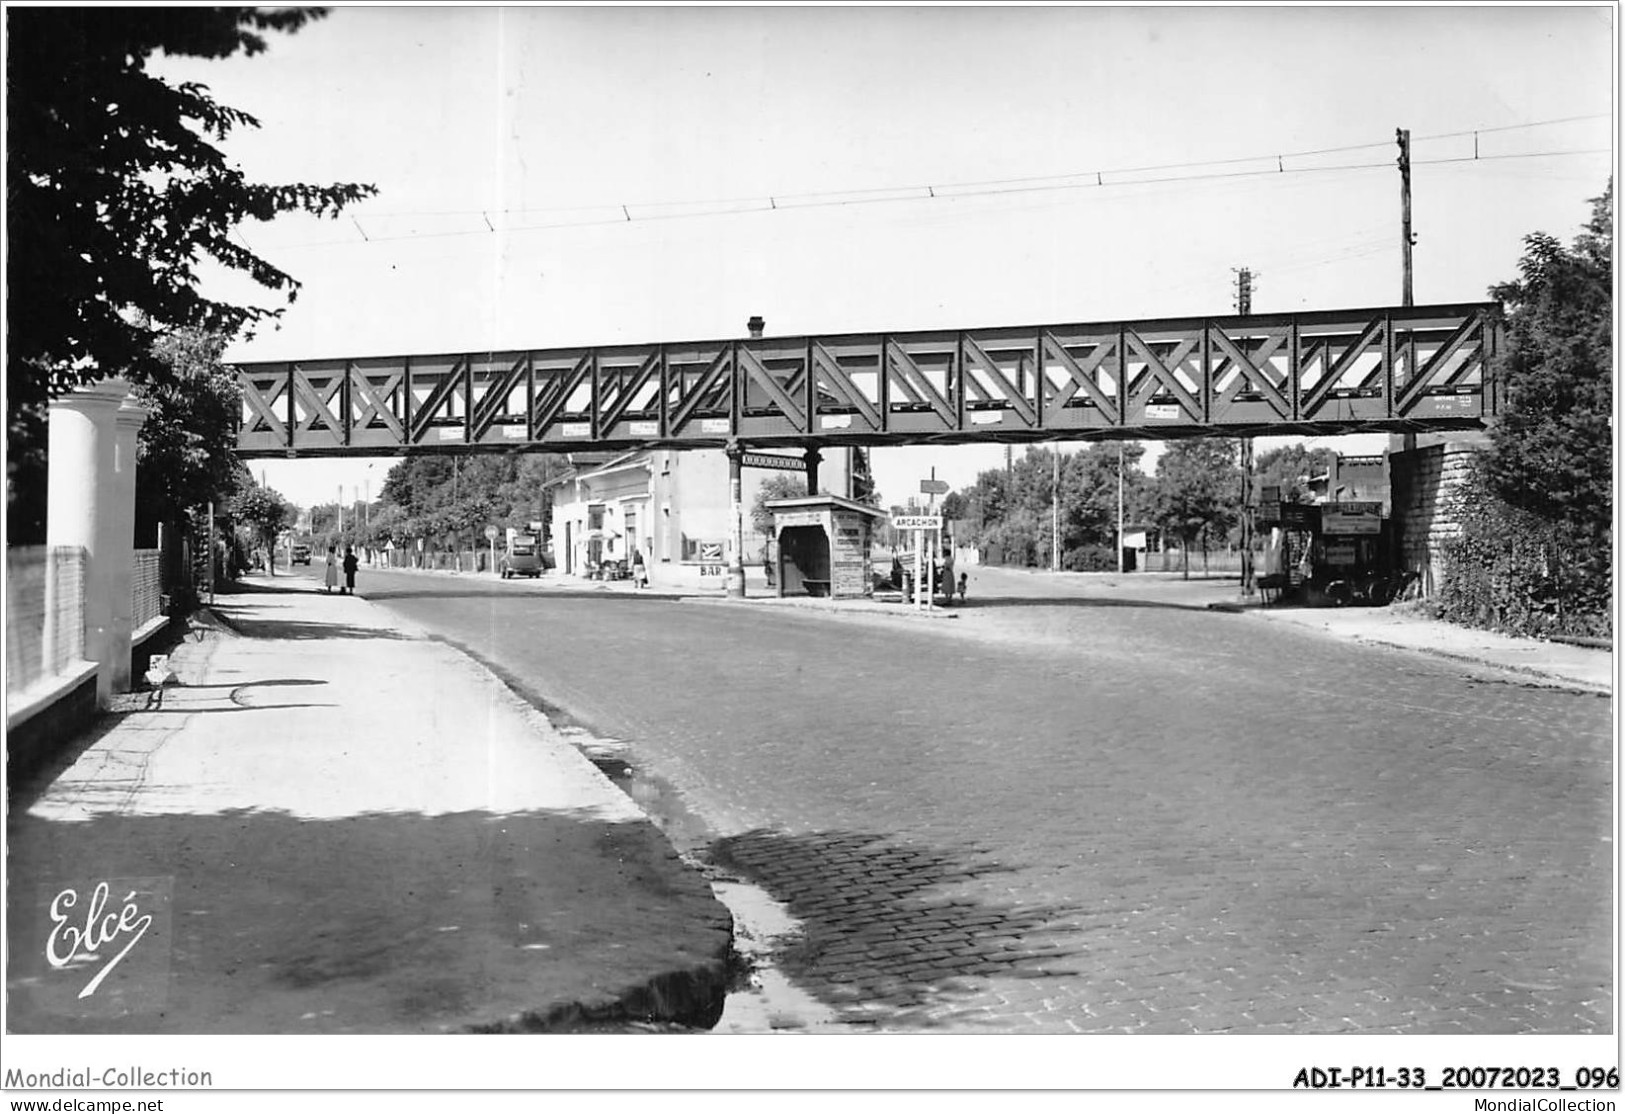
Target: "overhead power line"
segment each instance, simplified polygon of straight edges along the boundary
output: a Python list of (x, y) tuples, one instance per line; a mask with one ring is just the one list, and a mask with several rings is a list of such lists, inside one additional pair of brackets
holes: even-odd
[[(442, 231), (415, 231), (390, 236), (362, 233), (366, 243), (383, 243), (519, 233), (594, 226), (906, 202), (936, 202), (1020, 194), (1088, 190), (1293, 175), (1349, 173), (1393, 168), (1391, 159), (1289, 167), (1287, 161), (1391, 146), (1391, 140), (1376, 142), (1277, 154), (1075, 173), (942, 184), (769, 195), (707, 201), (630, 203), (614, 202), (557, 208), (452, 210), (437, 212), (374, 212), (367, 214), (369, 221), (416, 216), (425, 217), (478, 216), (484, 226)], [(1601, 118), (1593, 115), (1422, 136), (1413, 142), (1474, 136), (1474, 154), (1411, 159), (1414, 166), (1535, 159), (1611, 153), (1607, 147), (1485, 154), (1477, 150), (1476, 135), (1528, 129)], [(493, 226), (490, 217), (526, 214), (598, 214), (602, 216)], [(327, 240), (282, 246), (282, 250), (349, 244), (352, 240)]]
[[(1092, 183), (1050, 184), (945, 192), (942, 187), (888, 197), (846, 198), (783, 204), (784, 198), (767, 198), (747, 208), (719, 208), (687, 213), (647, 213), (634, 216), (627, 206), (615, 206), (614, 215), (598, 219), (558, 221), (505, 226), (494, 230), (488, 227), (434, 232), (415, 232), (396, 235), (370, 235), (365, 242), (376, 243), (529, 232), (612, 224), (639, 223), (722, 216), (904, 202), (941, 201), (1032, 193), (1131, 187), (1211, 180), (1392, 169), (1391, 161), (1383, 161), (1322, 167), (1289, 167)], [(1570, 150), (1412, 160), (1414, 166), (1543, 158), (1609, 153), (1608, 147)], [(285, 248), (324, 246), (352, 242), (335, 240), (285, 246)], [(594, 206), (593, 210), (606, 210), (612, 206)]]
[[(928, 197), (979, 196), (975, 191), (1002, 186), (1018, 186), (1048, 183), (1054, 188), (1076, 188), (1086, 185), (1123, 184), (1103, 182), (1106, 177), (1120, 179), (1124, 176), (1273, 162), (1280, 173), (1284, 159), (1302, 159), (1362, 150), (1389, 149), (1392, 139), (1365, 143), (1218, 159), (1087, 170), (1068, 173), (900, 186), (860, 187), (837, 190), (805, 191), (695, 200), (619, 201), (567, 206), (434, 210), (373, 210), (369, 215), (376, 217), (510, 215), (577, 212), (610, 209), (668, 209), (699, 206), (754, 205), (770, 210), (777, 207), (804, 207), (814, 201), (863, 198), (883, 194), (924, 194)], [(1609, 118), (1605, 113), (1417, 136), (1415, 142), (1457, 138)], [(1193, 180), (1216, 175), (1200, 174), (1153, 180), (1157, 181)]]

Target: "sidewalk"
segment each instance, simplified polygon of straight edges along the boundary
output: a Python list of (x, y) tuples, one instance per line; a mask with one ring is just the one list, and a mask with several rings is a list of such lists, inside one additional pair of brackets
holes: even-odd
[(1416, 613), (1402, 605), (1380, 608), (1342, 607), (1263, 606), (1257, 598), (1243, 600), (1236, 577), (1183, 579), (1179, 574), (1145, 572), (1129, 574), (1050, 573), (1046, 570), (970, 569), (969, 601), (920, 611), (910, 604), (869, 599), (835, 601), (802, 597), (779, 599), (752, 596), (745, 602), (855, 614), (881, 614), (920, 619), (958, 618), (973, 626), (980, 608), (984, 614), (1012, 592), (1026, 598), (1019, 580), (1029, 576), (1075, 596), (1123, 601), (1134, 600), (1237, 613), (1259, 621), (1293, 624), (1333, 637), (1427, 654), (1520, 682), (1609, 694), (1614, 691), (1615, 665), (1611, 650), (1529, 639), (1461, 627)]
[[(236, 1033), (390, 1033), (566, 1029), (599, 1020), (645, 1019), (707, 1026), (722, 1013), (732, 917), (642, 812), (533, 711), (466, 655), (395, 625), (382, 609), (359, 598), (325, 595), (307, 580), (253, 578), (201, 616), (170, 658), (179, 685), (125, 697), (55, 780), (14, 793), (9, 828), (10, 1028), (16, 1032)], [(107, 913), (120, 913), (125, 894), (154, 919), (144, 940), (131, 930), (99, 950), (82, 946), (64, 968), (45, 962), (54, 897), (71, 888), (80, 911), (100, 882), (110, 882)], [(90, 996), (80, 994), (127, 942), (131, 949)]]
[(1571, 688), (1607, 694), (1614, 692), (1615, 669), (1612, 651), (1520, 637), (1462, 627), (1418, 613), (1402, 604), (1386, 607), (1337, 607), (1263, 606), (1255, 600), (1242, 600), (1235, 582), (1230, 582), (1207, 603), (1210, 608), (1239, 611), (1266, 621), (1288, 623), (1351, 640), (1417, 652), (1510, 674), (1528, 683)]

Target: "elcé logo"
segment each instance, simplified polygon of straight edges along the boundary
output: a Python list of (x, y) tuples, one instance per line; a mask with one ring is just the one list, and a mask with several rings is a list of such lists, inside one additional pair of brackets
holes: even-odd
[(79, 999), (90, 997), (147, 932), (153, 922), (153, 916), (140, 910), (135, 890), (130, 891), (116, 910), (109, 910), (110, 885), (104, 881), (95, 886), (81, 912), (78, 908), (81, 895), (73, 888), (60, 890), (50, 904), (50, 916), (53, 926), (45, 945), (45, 957), (52, 968), (60, 969), (102, 962), (99, 970), (78, 994)]

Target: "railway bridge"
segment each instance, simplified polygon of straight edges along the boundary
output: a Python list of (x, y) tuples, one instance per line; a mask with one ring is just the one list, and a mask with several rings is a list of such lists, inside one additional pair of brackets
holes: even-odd
[(242, 458), (404, 455), (437, 452), (721, 448), (728, 451), (735, 523), (732, 562), (741, 593), (739, 473), (747, 448), (804, 449), (811, 490), (821, 450), (832, 447), (1303, 435), (1479, 429), (1497, 414), (1500, 399), (1491, 367), (1501, 331), (1494, 303), (1454, 304), (1007, 327), (768, 337), (755, 317), (746, 338), (463, 353), (344, 356), (236, 365), (245, 397), (236, 450)]

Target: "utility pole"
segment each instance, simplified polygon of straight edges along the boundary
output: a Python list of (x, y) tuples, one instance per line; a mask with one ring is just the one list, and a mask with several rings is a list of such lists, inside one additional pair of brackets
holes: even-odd
[[(1255, 590), (1254, 568), (1252, 559), (1253, 521), (1251, 502), (1251, 487), (1253, 464), (1253, 439), (1243, 436), (1240, 443), (1241, 497), (1241, 594), (1244, 598), (1251, 597)], [(1239, 316), (1251, 316), (1255, 275), (1248, 267), (1237, 268), (1236, 308)]]
[(1413, 305), (1413, 247), (1415, 239), (1412, 229), (1410, 130), (1398, 128), (1396, 132), (1399, 149), (1398, 164), (1401, 176), (1402, 244), (1402, 305), (1408, 307)]
[(1250, 316), (1252, 311), (1252, 294), (1254, 287), (1255, 274), (1249, 267), (1231, 268), (1236, 275), (1235, 307), (1239, 316)]
[[(1410, 131), (1406, 129), (1395, 129), (1399, 151), (1398, 162), (1401, 178), (1402, 264), (1402, 306), (1409, 307), (1414, 305), (1413, 288), (1413, 248), (1415, 237), (1412, 228)], [(1416, 435), (1410, 432), (1402, 434), (1402, 451), (1408, 453), (1416, 450)]]

